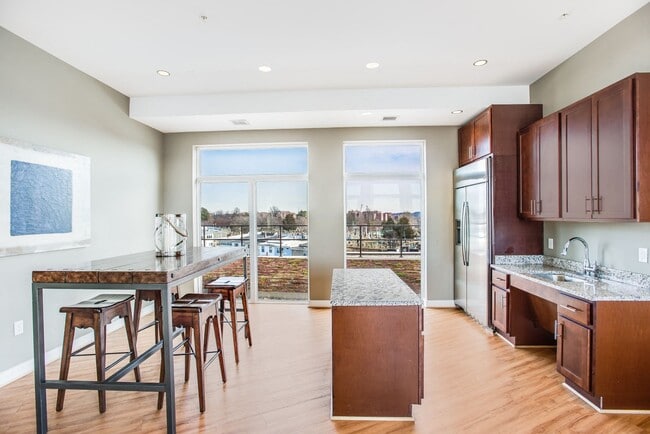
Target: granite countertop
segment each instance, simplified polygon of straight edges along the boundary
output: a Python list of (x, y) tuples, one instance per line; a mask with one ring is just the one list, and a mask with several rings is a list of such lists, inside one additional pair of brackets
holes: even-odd
[[(554, 288), (563, 293), (581, 298), (590, 301), (650, 301), (650, 286), (639, 286), (611, 280), (590, 278), (564, 268), (536, 261), (532, 263), (518, 263), (492, 264), (493, 268), (507, 273), (521, 276), (534, 282)], [(538, 277), (542, 273), (560, 273), (586, 280), (584, 282), (574, 282), (552, 281)]]
[(333, 274), (331, 293), (331, 306), (372, 306), (421, 305), (423, 300), (390, 269), (334, 269)]

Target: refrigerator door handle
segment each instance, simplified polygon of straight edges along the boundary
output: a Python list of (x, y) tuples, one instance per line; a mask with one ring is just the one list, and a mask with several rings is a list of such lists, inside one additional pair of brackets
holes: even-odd
[(470, 235), (469, 226), (469, 203), (465, 201), (463, 209), (464, 213), (463, 215), (463, 219), (465, 222), (465, 237), (464, 241), (465, 249), (465, 265), (469, 265), (469, 239)]
[(462, 208), (460, 218), (460, 228), (459, 235), (461, 247), (462, 262), (465, 267), (467, 265), (466, 260), (466, 251), (465, 228), (466, 224), (465, 219), (465, 214), (466, 202), (462, 202)]

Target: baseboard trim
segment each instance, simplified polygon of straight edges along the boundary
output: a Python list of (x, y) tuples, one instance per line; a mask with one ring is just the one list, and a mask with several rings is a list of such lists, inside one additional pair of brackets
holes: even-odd
[(331, 308), (331, 301), (329, 300), (310, 300), (308, 306), (310, 308), (327, 308), (327, 309)]
[(456, 308), (456, 306), (454, 302), (454, 300), (426, 300), (425, 303), (425, 307), (430, 308)]
[[(1, 388), (29, 374), (33, 373), (34, 369), (34, 359), (32, 358), (6, 370), (0, 372), (0, 388)], [(75, 339), (73, 345), (73, 350), (80, 348), (93, 342), (94, 338), (93, 333), (88, 333)], [(45, 353), (45, 363), (46, 365), (59, 359), (61, 355), (62, 346), (58, 346)], [(123, 327), (123, 320), (117, 320), (107, 326), (107, 333), (111, 333), (114, 331)], [(153, 312), (153, 303), (142, 308), (142, 316), (149, 314)]]

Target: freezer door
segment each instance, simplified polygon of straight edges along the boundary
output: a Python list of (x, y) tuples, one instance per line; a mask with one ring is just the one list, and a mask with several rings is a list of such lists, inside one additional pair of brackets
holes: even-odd
[(455, 189), (454, 229), (455, 236), (454, 257), (454, 303), (465, 311), (467, 307), (466, 292), (466, 285), (467, 269), (465, 265), (465, 251), (463, 245), (465, 238), (465, 229), (463, 225), (463, 221), (465, 201), (465, 188)]
[(466, 311), (484, 326), (488, 327), (488, 265), (489, 261), (488, 224), (488, 213), (487, 207), (488, 201), (487, 182), (466, 187), (466, 194), (469, 218), (468, 252), (467, 277), (467, 307)]

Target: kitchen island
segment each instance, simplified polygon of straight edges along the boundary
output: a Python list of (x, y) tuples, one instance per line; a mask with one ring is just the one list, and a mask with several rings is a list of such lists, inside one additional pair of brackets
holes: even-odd
[(332, 419), (359, 419), (412, 420), (412, 404), (420, 404), (423, 394), (423, 323), (422, 300), (390, 269), (335, 269), (333, 273), (331, 302), (332, 306)]

